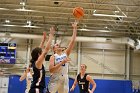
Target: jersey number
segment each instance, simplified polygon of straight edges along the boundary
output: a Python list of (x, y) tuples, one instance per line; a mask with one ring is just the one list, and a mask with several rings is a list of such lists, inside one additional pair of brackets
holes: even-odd
[(82, 89), (84, 89), (83, 84), (82, 85)]

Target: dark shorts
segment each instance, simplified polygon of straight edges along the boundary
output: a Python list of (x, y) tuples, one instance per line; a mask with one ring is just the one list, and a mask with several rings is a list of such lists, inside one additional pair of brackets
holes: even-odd
[(87, 91), (80, 91), (80, 93), (90, 93)]
[(45, 93), (44, 90), (44, 88), (31, 88), (29, 91), (29, 93), (39, 93), (37, 92), (41, 93)]
[(87, 91), (80, 91), (80, 93), (90, 93)]

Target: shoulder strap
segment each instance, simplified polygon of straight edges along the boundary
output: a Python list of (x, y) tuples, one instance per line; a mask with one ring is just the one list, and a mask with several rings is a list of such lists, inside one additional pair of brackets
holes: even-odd
[(78, 78), (80, 77), (80, 74), (78, 74), (77, 76), (77, 80), (78, 82)]
[(86, 76), (89, 74), (85, 73), (84, 77), (86, 80)]

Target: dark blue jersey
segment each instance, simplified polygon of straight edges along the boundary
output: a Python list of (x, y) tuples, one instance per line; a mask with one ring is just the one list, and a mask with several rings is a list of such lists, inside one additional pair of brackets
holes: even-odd
[(86, 76), (89, 74), (85, 74), (83, 78), (81, 78), (80, 74), (78, 74), (77, 79), (78, 84), (80, 89), (80, 93), (90, 93), (88, 92), (89, 86), (89, 81), (86, 80)]
[(33, 88), (37, 88), (44, 89), (45, 87), (45, 70), (43, 65), (42, 64), (42, 69), (40, 69), (36, 68), (35, 64), (36, 63), (32, 64), (33, 72), (33, 80), (31, 86), (31, 90)]

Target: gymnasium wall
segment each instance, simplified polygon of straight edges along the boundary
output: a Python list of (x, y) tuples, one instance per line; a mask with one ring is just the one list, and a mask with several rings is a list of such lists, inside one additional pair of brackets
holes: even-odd
[[(125, 44), (121, 44), (103, 43), (81, 43), (81, 55), (82, 55), (81, 59), (81, 63), (87, 64), (88, 67), (87, 72), (91, 74), (95, 78), (113, 79), (117, 79), (122, 80), (120, 79), (125, 79), (126, 67), (126, 56), (128, 55), (126, 51), (126, 47)], [(138, 50), (134, 50), (130, 49), (130, 69), (129, 67), (130, 73), (130, 79), (133, 80), (140, 80), (140, 70), (137, 69), (139, 69), (140, 61), (139, 63), (140, 57), (140, 52)]]
[[(81, 49), (80, 47), (81, 54), (80, 54), (81, 56), (80, 61), (81, 59), (81, 63), (85, 63), (88, 67), (87, 72), (91, 75), (96, 79), (120, 79), (125, 79), (125, 74), (124, 76), (125, 70), (126, 52), (124, 44), (115, 44), (107, 42), (105, 43), (104, 43), (85, 42), (81, 43)], [(23, 67), (26, 62), (27, 58), (27, 40), (23, 39), (19, 39), (14, 42), (17, 42), (17, 59), (18, 57), (17, 63), (19, 63), (15, 65)], [(139, 63), (140, 57), (140, 53), (133, 52), (131, 56), (132, 57), (130, 69), (130, 75), (131, 75), (130, 79), (135, 80), (139, 80), (140, 78), (140, 72), (139, 68), (140, 62)], [(78, 43), (75, 43), (75, 45), (74, 49), (71, 54), (70, 57), (72, 61), (70, 65), (70, 71), (69, 75), (72, 77), (75, 77), (77, 73), (77, 69), (78, 51)], [(37, 46), (39, 46), (41, 39), (35, 39), (32, 44), (31, 47), (31, 49)], [(62, 40), (61, 46), (64, 47), (68, 45), (69, 42), (70, 41), (64, 38)], [(48, 71), (48, 67), (49, 63), (47, 60), (44, 64), (46, 67), (47, 74), (49, 73)], [(11, 71), (16, 73), (22, 74), (23, 71), (19, 70), (20, 71), (15, 70), (17, 71)], [(52, 51), (51, 51), (47, 54), (52, 54)], [(22, 42), (22, 43), (20, 42), (21, 40)], [(20, 62), (21, 64), (21, 65), (19, 64)]]
[(9, 80), (9, 77), (0, 76), (0, 93), (8, 93)]
[(135, 80), (140, 80), (140, 69), (139, 71), (140, 67), (140, 52), (136, 52), (136, 51), (132, 53), (132, 61), (130, 65), (130, 69), (131, 67), (130, 72), (131, 76), (130, 79)]
[[(124, 76), (125, 70), (125, 51), (108, 50), (98, 49), (99, 50), (95, 49), (82, 49), (82, 58), (81, 63), (87, 64), (88, 68), (87, 67), (87, 72), (92, 74), (93, 72), (95, 75), (99, 75), (94, 77), (98, 78), (102, 78), (115, 79), (124, 79), (123, 74)], [(120, 76), (121, 75), (123, 76)]]

